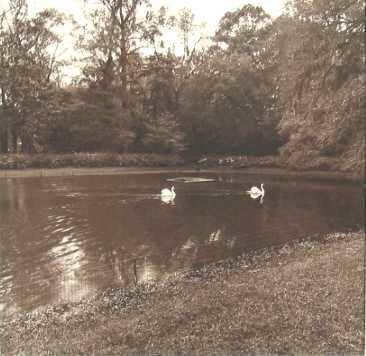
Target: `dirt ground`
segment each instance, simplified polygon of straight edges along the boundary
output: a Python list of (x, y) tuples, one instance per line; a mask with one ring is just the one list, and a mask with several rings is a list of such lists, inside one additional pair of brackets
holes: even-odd
[(139, 285), (130, 289), (109, 289), (93, 297), (78, 303), (50, 306), (39, 311), (15, 317), (0, 324), (1, 354), (48, 355), (72, 354), (105, 355), (139, 352), (150, 354), (202, 353), (209, 354), (218, 353), (231, 354), (240, 352), (251, 353), (309, 353), (364, 354), (365, 310), (364, 287), (364, 232), (328, 235), (320, 242), (308, 241), (289, 244), (277, 249), (270, 249), (209, 265), (199, 270), (182, 273), (157, 284)]

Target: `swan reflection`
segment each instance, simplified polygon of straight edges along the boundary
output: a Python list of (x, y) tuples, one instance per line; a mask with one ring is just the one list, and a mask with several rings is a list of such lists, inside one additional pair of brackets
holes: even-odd
[(221, 229), (218, 229), (218, 230), (211, 233), (210, 234), (208, 239), (208, 243), (211, 243), (216, 242), (222, 239), (223, 236), (222, 235)]
[(254, 200), (260, 201), (258, 202), (261, 204), (263, 204), (264, 199), (264, 195), (260, 194), (250, 194), (250, 197)]
[(258, 193), (249, 193), (248, 191), (248, 194), (250, 197), (251, 198), (254, 200), (258, 200), (258, 198), (260, 198), (259, 201), (260, 204), (262, 204), (264, 200), (264, 194)]

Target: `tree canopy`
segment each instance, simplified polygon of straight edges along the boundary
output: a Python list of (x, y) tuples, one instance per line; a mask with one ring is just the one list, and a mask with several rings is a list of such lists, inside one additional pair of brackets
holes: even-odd
[[(250, 155), (280, 154), (291, 162), (303, 162), (323, 157), (341, 159), (346, 169), (359, 169), (363, 165), (365, 100), (364, 95), (365, 66), (364, 37), (365, 16), (362, 2), (358, 0), (289, 0), (282, 16), (273, 19), (260, 7), (246, 4), (223, 15), (213, 36), (203, 45), (193, 13), (188, 9), (183, 9), (173, 16), (164, 6), (155, 12), (148, 0), (97, 0), (97, 7), (90, 7), (87, 24), (80, 26), (75, 46), (82, 59), (82, 74), (71, 84), (62, 87), (59, 78), (63, 63), (58, 51), (61, 40), (58, 29), (68, 19), (51, 8), (32, 16), (28, 15), (27, 0), (9, 0), (9, 7), (0, 14), (0, 148), (2, 152), (14, 151), (19, 140), (25, 152), (107, 151), (124, 152), (153, 152), (166, 153), (187, 151), (196, 154), (219, 153), (237, 153)], [(165, 34), (174, 31), (182, 49), (181, 53), (166, 39)]]

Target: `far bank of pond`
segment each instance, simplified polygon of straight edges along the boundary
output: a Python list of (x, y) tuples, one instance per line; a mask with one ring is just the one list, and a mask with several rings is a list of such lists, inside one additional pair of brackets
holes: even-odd
[(50, 306), (38, 311), (14, 317), (0, 324), (1, 350), (3, 354), (56, 354), (118, 354), (132, 352), (161, 353), (173, 352), (224, 353), (247, 352), (270, 353), (309, 353), (362, 354), (364, 349), (364, 232), (333, 234), (322, 237), (321, 241), (306, 241), (287, 244), (281, 247), (265, 249), (233, 259), (207, 265), (200, 269), (180, 273), (162, 282), (151, 284), (140, 284), (127, 289), (108, 289), (82, 302)]
[(265, 173), (293, 177), (302, 176), (306, 178), (324, 179), (347, 180), (362, 180), (365, 172), (345, 168), (345, 163), (339, 159), (324, 157), (290, 164), (286, 159), (280, 156), (268, 156), (258, 157), (241, 155), (237, 156), (224, 155), (218, 156), (185, 157), (175, 154), (146, 154), (142, 153), (134, 154), (102, 153), (72, 153), (68, 154), (36, 154), (32, 155), (20, 154), (0, 154), (0, 177), (55, 175), (99, 174), (105, 172), (109, 174), (131, 172), (170, 169), (189, 171), (201, 170), (205, 171), (216, 170), (236, 170), (251, 173)]
[(191, 166), (167, 167), (97, 167), (70, 167), (47, 169), (36, 168), (20, 169), (12, 169), (0, 170), (0, 178), (33, 177), (47, 177), (68, 176), (91, 175), (148, 174), (174, 173), (185, 174), (185, 175), (199, 172), (203, 174), (208, 173), (243, 173), (258, 176), (263, 175), (286, 180), (296, 179), (321, 181), (338, 182), (340, 183), (345, 182), (357, 184), (363, 182), (364, 176), (347, 172), (318, 171), (320, 170), (298, 171), (290, 170), (283, 168), (274, 168), (256, 167), (242, 168), (222, 167), (218, 166), (214, 167), (195, 167)]

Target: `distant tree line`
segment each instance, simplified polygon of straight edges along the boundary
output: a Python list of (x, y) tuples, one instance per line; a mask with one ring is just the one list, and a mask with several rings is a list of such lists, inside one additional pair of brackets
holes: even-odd
[[(60, 84), (63, 63), (59, 58), (57, 49), (62, 40), (56, 29), (67, 21), (66, 16), (50, 9), (29, 17), (26, 0), (9, 0), (9, 8), (0, 15), (0, 152), (14, 152), (19, 146), (25, 152), (66, 152), (77, 151), (144, 152), (168, 153), (185, 151), (193, 154), (236, 153), (252, 155), (281, 154), (291, 160), (311, 159), (319, 156), (340, 157), (353, 164), (361, 164), (364, 150), (365, 70), (364, 33), (365, 19), (363, 2), (359, 0), (290, 0), (280, 18), (272, 19), (262, 8), (248, 5), (225, 14), (208, 46), (192, 45), (197, 30), (193, 15), (187, 8), (171, 17), (165, 8), (154, 12), (148, 0), (99, 0), (99, 7), (89, 14), (89, 20), (74, 45), (83, 55), (82, 76), (67, 87)], [(179, 55), (165, 40), (163, 34), (173, 30), (180, 35), (183, 53)]]

